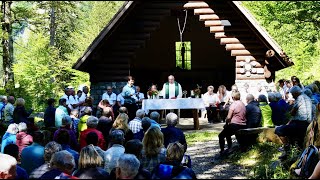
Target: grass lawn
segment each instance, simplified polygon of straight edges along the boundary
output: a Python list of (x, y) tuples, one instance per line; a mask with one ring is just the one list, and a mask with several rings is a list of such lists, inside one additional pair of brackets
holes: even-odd
[(197, 142), (204, 142), (211, 141), (217, 137), (219, 133), (217, 132), (203, 131), (205, 132), (199, 132), (185, 133), (186, 139), (188, 145), (193, 145)]

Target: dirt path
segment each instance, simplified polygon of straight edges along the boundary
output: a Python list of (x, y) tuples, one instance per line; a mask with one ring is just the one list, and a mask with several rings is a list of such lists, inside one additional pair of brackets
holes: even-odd
[(188, 147), (187, 152), (187, 154), (191, 156), (192, 165), (192, 169), (194, 170), (196, 174), (198, 179), (249, 179), (246, 175), (246, 170), (245, 170), (240, 167), (224, 162), (217, 161), (214, 157), (219, 153), (219, 146), (218, 139), (214, 139), (213, 141), (205, 142), (198, 143), (194, 145)]

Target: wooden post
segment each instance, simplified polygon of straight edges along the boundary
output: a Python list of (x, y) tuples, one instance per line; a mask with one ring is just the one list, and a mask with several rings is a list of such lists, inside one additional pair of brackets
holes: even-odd
[(196, 109), (194, 109), (192, 110), (194, 122), (194, 128), (195, 130), (199, 130), (200, 128), (199, 123), (199, 119), (198, 110)]

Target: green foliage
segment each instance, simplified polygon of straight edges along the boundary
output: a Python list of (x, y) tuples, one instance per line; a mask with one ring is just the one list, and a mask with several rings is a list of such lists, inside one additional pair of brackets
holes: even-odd
[(251, 1), (242, 2), (242, 4), (251, 11), (258, 21), (279, 44), (290, 58), (294, 61), (295, 65), (291, 67), (281, 70), (276, 73), (276, 79), (284, 78), (289, 79), (293, 75), (297, 75), (300, 79), (302, 83), (307, 84), (312, 82), (317, 79), (320, 79), (320, 75), (317, 71), (320, 60), (319, 30), (320, 26), (320, 3), (316, 1)]

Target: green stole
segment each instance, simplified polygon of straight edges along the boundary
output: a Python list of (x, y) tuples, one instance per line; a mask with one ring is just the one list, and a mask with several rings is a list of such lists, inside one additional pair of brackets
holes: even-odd
[[(169, 83), (168, 81), (165, 85), (165, 98), (168, 99), (169, 99)], [(179, 87), (177, 82), (175, 80), (174, 84), (175, 82), (175, 97), (177, 97), (179, 93)]]

